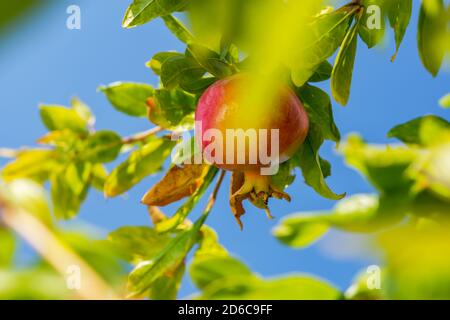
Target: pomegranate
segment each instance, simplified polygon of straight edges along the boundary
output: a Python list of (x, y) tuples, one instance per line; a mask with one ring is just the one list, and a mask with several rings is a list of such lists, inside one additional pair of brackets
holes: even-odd
[[(268, 198), (272, 196), (289, 200), (289, 196), (283, 192), (273, 187), (270, 182), (270, 173), (263, 173), (263, 169), (268, 167), (275, 168), (281, 163), (289, 159), (298, 149), (303, 142), (308, 132), (309, 122), (307, 114), (302, 103), (292, 90), (286, 85), (279, 85), (275, 90), (275, 98), (262, 105), (252, 105), (244, 102), (246, 92), (250, 85), (251, 77), (240, 74), (217, 81), (206, 90), (199, 100), (195, 115), (196, 125), (196, 139), (206, 161), (222, 169), (233, 172), (234, 181), (238, 183), (239, 189), (235, 185), (230, 199), (233, 211), (236, 211), (236, 205), (241, 206), (240, 202), (247, 198), (258, 207), (265, 209), (269, 217), (271, 216), (267, 206)], [(239, 217), (244, 212), (233, 212), (241, 225)]]

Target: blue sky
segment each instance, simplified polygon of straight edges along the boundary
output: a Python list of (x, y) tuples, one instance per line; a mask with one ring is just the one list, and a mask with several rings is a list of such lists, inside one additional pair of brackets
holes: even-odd
[[(98, 86), (119, 80), (149, 83), (156, 86), (159, 81), (144, 64), (156, 51), (183, 50), (182, 44), (172, 37), (159, 20), (138, 28), (126, 30), (121, 27), (121, 20), (129, 1), (96, 0), (92, 1), (61, 0), (24, 23), (17, 23), (10, 31), (11, 36), (1, 40), (0, 55), (0, 147), (13, 147), (30, 145), (46, 131), (39, 120), (38, 103), (68, 104), (71, 97), (76, 95), (89, 104), (97, 115), (97, 129), (111, 129), (125, 135), (148, 129), (151, 124), (146, 120), (129, 117), (116, 112), (97, 90)], [(391, 32), (385, 46), (369, 51), (363, 43), (359, 43), (350, 101), (346, 108), (333, 104), (337, 124), (344, 136), (351, 132), (359, 132), (367, 141), (379, 143), (389, 142), (385, 134), (394, 125), (428, 113), (434, 113), (445, 117), (445, 111), (436, 106), (438, 99), (450, 90), (450, 77), (447, 70), (434, 79), (421, 66), (416, 47), (416, 33), (418, 1), (414, 1), (414, 15), (395, 63), (390, 63), (390, 55), (394, 52)], [(287, 191), (295, 198), (290, 204), (272, 200), (271, 210), (277, 219), (269, 221), (262, 212), (250, 207), (244, 217), (245, 231), (240, 231), (229, 209), (227, 200), (228, 186), (224, 184), (217, 204), (208, 221), (217, 231), (223, 244), (233, 253), (244, 260), (257, 272), (265, 276), (273, 276), (297, 271), (315, 274), (330, 281), (341, 288), (346, 288), (359, 269), (373, 262), (375, 258), (361, 250), (362, 237), (333, 232), (310, 248), (299, 251), (282, 246), (271, 235), (270, 231), (280, 218), (292, 212), (330, 209), (333, 202), (320, 197), (304, 184), (300, 176)], [(104, 199), (103, 195), (92, 192), (75, 222), (85, 221), (100, 227), (105, 232), (124, 225), (146, 225), (150, 223), (145, 208), (139, 204), (139, 199), (152, 184), (158, 180), (159, 176), (147, 178), (125, 196), (114, 199)], [(340, 156), (336, 154), (332, 144), (325, 144), (321, 154), (333, 164), (333, 174), (328, 180), (335, 191), (350, 194), (372, 192), (371, 188), (359, 174), (344, 165)], [(80, 4), (82, 16), (82, 30), (71, 30), (66, 29), (66, 7), (71, 4)], [(185, 279), (180, 296), (186, 296), (194, 291), (192, 284)], [(176, 205), (164, 210), (169, 214), (173, 213)], [(329, 82), (321, 86), (329, 92)], [(194, 215), (204, 206), (204, 200)]]

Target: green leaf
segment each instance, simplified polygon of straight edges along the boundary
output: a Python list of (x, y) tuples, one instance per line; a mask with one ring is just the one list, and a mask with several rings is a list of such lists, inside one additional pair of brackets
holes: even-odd
[(99, 163), (93, 165), (91, 172), (91, 183), (94, 188), (103, 193), (104, 191), (104, 185), (106, 180), (108, 176), (109, 175), (107, 170), (104, 165), (103, 165)]
[(398, 52), (400, 46), (406, 32), (406, 30), (409, 24), (412, 12), (412, 0), (389, 0), (387, 3), (388, 16), (391, 27), (394, 29), (396, 46), (396, 51), (390, 60), (394, 61)]
[(16, 243), (15, 238), (12, 232), (2, 227), (0, 227), (0, 241), (2, 248), (0, 251), (0, 269), (2, 268), (9, 267), (12, 263), (14, 257), (14, 253), (16, 248)]
[(88, 138), (82, 152), (81, 157), (86, 160), (95, 163), (105, 163), (110, 162), (116, 159), (119, 154), (123, 144), (122, 139), (118, 134), (112, 131), (103, 130), (105, 131), (99, 131), (88, 137)]
[(160, 138), (155, 137), (144, 145), (130, 154), (129, 158), (112, 171), (105, 183), (104, 190), (106, 197), (114, 197), (127, 191), (146, 177), (159, 171), (166, 159), (170, 154), (171, 150), (175, 144), (175, 142)]
[(189, 268), (189, 274), (196, 287), (202, 290), (216, 281), (224, 281), (224, 279), (238, 275), (241, 276), (252, 276), (252, 271), (244, 264), (235, 258), (228, 256), (207, 256), (200, 258), (194, 258), (194, 259)]
[(166, 129), (179, 131), (192, 129), (194, 125), (194, 113), (196, 106), (196, 98), (195, 96), (177, 89), (173, 90), (161, 89), (155, 90), (155, 96), (150, 106), (148, 116), (151, 122)]
[(87, 133), (87, 124), (85, 120), (79, 115), (77, 111), (72, 108), (67, 108), (63, 106), (51, 105), (41, 105), (40, 108), (40, 114), (42, 121), (47, 128), (47, 129), (51, 131), (67, 129), (80, 133)]
[(302, 60), (292, 65), (292, 80), (296, 86), (302, 86), (312, 76), (319, 65), (331, 56), (341, 44), (352, 20), (355, 9), (351, 8), (343, 8), (330, 13), (321, 15), (310, 25), (311, 38), (307, 45), (302, 51)]
[(180, 56), (174, 56), (166, 59), (161, 67), (161, 81), (165, 89), (173, 89), (177, 86), (183, 83), (188, 83), (199, 79), (203, 76), (205, 72), (204, 68), (197, 63), (194, 59), (190, 57)]
[(76, 112), (86, 123), (89, 127), (92, 127), (95, 123), (96, 120), (94, 115), (88, 105), (87, 105), (77, 97), (75, 97), (71, 99), (71, 105), (72, 107)]
[(75, 163), (68, 164), (64, 169), (53, 173), (50, 179), (51, 185), (51, 194), (55, 215), (59, 218), (66, 219), (70, 219), (76, 216), (87, 195), (90, 184), (91, 172), (92, 165), (90, 163), (79, 162)]
[(350, 93), (352, 78), (354, 64), (357, 46), (357, 35), (359, 20), (348, 32), (344, 39), (340, 50), (336, 58), (331, 77), (331, 90), (334, 98), (340, 105), (346, 105), (348, 101)]
[(396, 138), (407, 144), (411, 144), (424, 145), (421, 137), (421, 132), (423, 128), (425, 123), (432, 123), (433, 125), (446, 129), (444, 128), (450, 129), (450, 123), (446, 120), (440, 117), (432, 115), (427, 116), (419, 117), (403, 124), (398, 125), (391, 129), (388, 133), (388, 137), (392, 138)]
[(219, 54), (215, 52), (204, 46), (197, 44), (189, 44), (187, 49), (188, 53), (192, 55), (198, 63), (200, 65), (215, 77), (222, 78), (229, 76), (233, 74), (233, 70), (231, 66), (227, 62), (222, 60)]
[(146, 64), (147, 67), (151, 68), (156, 75), (161, 75), (161, 68), (163, 63), (168, 59), (174, 57), (183, 57), (184, 55), (177, 52), (172, 52), (168, 51), (170, 52), (160, 52), (155, 54), (150, 61), (149, 60)]
[(319, 82), (327, 80), (331, 77), (333, 66), (326, 60), (321, 63), (318, 66), (314, 72), (314, 74), (309, 78), (308, 82)]
[[(446, 51), (446, 41), (448, 41), (448, 35), (447, 26), (448, 22), (446, 17), (448, 14), (445, 9), (443, 0), (423, 0), (419, 16), (418, 33), (417, 35), (418, 47), (421, 60), (426, 69), (435, 77), (438, 73), (441, 67)], [(431, 8), (427, 9), (429, 5)]]
[(331, 101), (327, 93), (319, 88), (307, 84), (295, 90), (296, 91), (304, 105), (308, 114), (309, 120), (319, 126), (322, 132), (324, 138), (337, 142), (340, 142), (340, 133), (334, 121), (331, 103)]
[(382, 11), (383, 5), (385, 0), (365, 0), (363, 3), (365, 7), (363, 16), (361, 18), (361, 23), (358, 29), (359, 35), (369, 48), (373, 47), (380, 43), (384, 36), (385, 30), (385, 20), (384, 15)]
[(103, 92), (115, 109), (126, 114), (131, 116), (142, 117), (146, 116), (147, 112), (147, 105), (146, 103), (147, 99), (153, 96), (154, 90), (150, 85), (139, 83), (134, 83), (116, 82), (106, 86), (102, 86), (98, 89)]
[(123, 27), (127, 28), (131, 28), (140, 25), (144, 24), (160, 16), (165, 16), (177, 11), (181, 10), (188, 4), (189, 0), (133, 0), (133, 2), (128, 8), (126, 12), (122, 23)]
[(170, 31), (181, 41), (187, 44), (193, 41), (194, 37), (186, 27), (176, 18), (172, 15), (168, 15), (166, 16), (162, 16), (162, 18), (165, 24)]
[(145, 294), (157, 280), (164, 276), (173, 272), (182, 264), (187, 254), (198, 240), (199, 236), (199, 230), (204, 220), (200, 219), (190, 230), (181, 233), (168, 244), (158, 256), (151, 260), (141, 262), (129, 275), (128, 285), (129, 297), (135, 297)]
[(213, 77), (204, 77), (206, 78), (197, 79), (193, 81), (182, 83), (180, 85), (181, 88), (186, 91), (193, 94), (201, 94), (211, 85), (218, 80), (217, 78)]
[(310, 129), (305, 141), (296, 156), (297, 160), (297, 165), (301, 168), (305, 183), (312, 187), (315, 191), (324, 197), (335, 200), (341, 199), (346, 194), (335, 194), (328, 186), (325, 181), (325, 176), (322, 167), (318, 151), (324, 140), (320, 127), (313, 123), (310, 123)]
[(450, 108), (450, 93), (444, 96), (439, 100), (439, 104), (442, 108), (446, 108), (446, 109)]
[(147, 227), (137, 227), (125, 226), (114, 231), (109, 234), (108, 239), (110, 241), (118, 248), (126, 260), (134, 264), (137, 264), (145, 260), (150, 260), (159, 254), (167, 245), (172, 238), (169, 234), (160, 234), (154, 229)]
[(22, 178), (30, 179), (39, 183), (45, 182), (49, 177), (52, 171), (59, 165), (58, 160), (58, 156), (56, 152), (52, 150), (37, 149), (35, 150), (31, 150), (21, 151), (13, 162), (8, 163), (1, 171), (1, 175), (4, 180), (8, 182), (17, 179), (24, 179)]
[(175, 270), (168, 273), (162, 276), (155, 281), (152, 285), (149, 291), (149, 297), (153, 300), (175, 300), (177, 297), (178, 291), (181, 285), (182, 280), (185, 272), (185, 264), (181, 263)]

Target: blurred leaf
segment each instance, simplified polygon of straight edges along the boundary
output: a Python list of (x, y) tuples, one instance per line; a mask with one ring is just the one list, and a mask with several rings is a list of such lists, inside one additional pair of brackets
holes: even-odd
[(194, 39), (193, 35), (186, 28), (177, 18), (172, 15), (168, 15), (166, 16), (162, 16), (162, 18), (167, 28), (181, 41), (185, 43), (188, 43), (193, 41)]
[(205, 176), (209, 170), (208, 165), (185, 165), (181, 167), (175, 165), (171, 167), (162, 180), (153, 186), (144, 196), (141, 201), (144, 204), (151, 206), (164, 206), (171, 203), (191, 195), (200, 187), (204, 180)]
[(0, 255), (0, 269), (6, 267), (10, 266), (13, 261), (16, 247), (16, 241), (14, 236), (12, 232), (0, 226), (0, 242), (1, 246)]
[[(345, 298), (355, 300), (381, 300), (386, 299), (385, 294), (382, 289), (372, 288), (367, 285), (370, 283), (372, 274), (367, 270), (363, 270), (354, 278), (353, 283), (345, 292)], [(382, 276), (380, 282), (383, 283)]]
[(418, 154), (417, 150), (404, 147), (378, 146), (374, 145), (366, 145), (359, 136), (351, 135), (342, 146), (340, 150), (344, 156), (347, 163), (359, 171), (383, 194), (397, 194), (401, 193), (408, 194), (414, 182), (407, 176), (406, 171), (411, 164), (415, 161)]
[(110, 162), (116, 159), (119, 154), (123, 144), (122, 139), (116, 132), (103, 130), (95, 133), (87, 139), (86, 144), (82, 153), (81, 157), (86, 160), (95, 163), (105, 163)]
[(68, 299), (72, 296), (68, 289), (63, 277), (48, 269), (40, 268), (30, 268), (23, 270), (10, 270), (0, 269), (0, 300), (27, 300)]
[(294, 248), (303, 248), (309, 246), (319, 239), (332, 227), (351, 232), (372, 232), (393, 224), (399, 223), (406, 213), (405, 201), (387, 198), (380, 199), (377, 195), (357, 194), (342, 200), (329, 212), (305, 213), (299, 213), (290, 215), (284, 218), (280, 223), (273, 231), (274, 236), (283, 243)]
[(386, 7), (388, 11), (388, 16), (391, 27), (394, 29), (396, 46), (396, 51), (390, 60), (394, 61), (398, 52), (400, 46), (406, 32), (406, 30), (409, 24), (412, 12), (412, 0), (389, 0)]
[(324, 197), (335, 200), (343, 198), (346, 194), (335, 194), (328, 186), (325, 181), (325, 176), (321, 166), (321, 163), (318, 151), (323, 142), (323, 137), (320, 128), (313, 123), (310, 123), (310, 129), (305, 141), (296, 155), (297, 165), (301, 168), (305, 183), (312, 187), (315, 191)]
[(232, 75), (233, 71), (230, 65), (226, 62), (221, 59), (219, 54), (201, 45), (197, 44), (188, 44), (188, 51), (202, 67), (215, 77), (222, 78)]
[(87, 123), (78, 113), (75, 109), (71, 108), (67, 108), (62, 106), (48, 105), (41, 105), (40, 108), (40, 114), (42, 121), (48, 130), (52, 131), (57, 130), (69, 129), (75, 132), (82, 133), (87, 133)]
[(340, 142), (340, 133), (334, 121), (331, 103), (330, 99), (327, 93), (316, 87), (306, 84), (296, 90), (308, 114), (309, 121), (320, 127), (324, 138), (337, 142)]
[(329, 227), (328, 223), (323, 219), (321, 215), (309, 215), (305, 214), (299, 215), (294, 214), (284, 218), (281, 222), (273, 231), (273, 235), (280, 241), (289, 246), (296, 248), (303, 248), (312, 244), (323, 236), (328, 231)]
[[(423, 189), (429, 189), (440, 198), (447, 201), (446, 205), (448, 206), (447, 210), (443, 209), (450, 214), (450, 135), (450, 130), (448, 130), (447, 141), (442, 139), (442, 144), (434, 146), (426, 153), (422, 153), (419, 159), (408, 171), (409, 176), (415, 180), (418, 188)], [(436, 204), (440, 202), (436, 199), (430, 199), (432, 203), (428, 203), (429, 211), (433, 206), (433, 202)]]
[(391, 129), (388, 133), (388, 137), (394, 137), (400, 140), (405, 143), (410, 144), (414, 144), (423, 145), (423, 142), (421, 138), (421, 132), (423, 128), (425, 123), (431, 123), (436, 126), (444, 128), (450, 129), (450, 123), (446, 120), (442, 118), (432, 115), (428, 115), (426, 116), (422, 116), (402, 124), (398, 125)]
[(433, 225), (434, 226), (411, 228), (413, 227), (405, 227), (400, 229), (392, 230), (380, 236), (379, 242), (385, 253), (386, 265), (386, 277), (385, 281), (389, 284), (386, 288), (389, 299), (422, 299), (445, 300), (450, 299), (450, 257), (446, 253), (450, 252), (450, 240), (448, 227)]
[(333, 66), (326, 60), (321, 63), (318, 66), (314, 72), (314, 74), (309, 78), (308, 82), (319, 82), (327, 80), (331, 77)]
[(128, 281), (128, 289), (130, 297), (140, 296), (146, 293), (159, 278), (175, 272), (184, 261), (187, 254), (198, 240), (199, 238), (199, 230), (205, 220), (200, 218), (192, 228), (186, 231), (182, 232), (176, 237), (169, 242), (169, 243), (159, 255), (152, 260), (144, 261), (137, 265), (135, 269), (130, 273)]
[(442, 97), (439, 101), (439, 103), (442, 108), (446, 108), (446, 109), (450, 108), (450, 93)]
[[(385, 31), (385, 20), (384, 15), (382, 11), (384, 7), (384, 0), (364, 0), (363, 4), (365, 8), (364, 13), (361, 18), (361, 22), (358, 31), (359, 35), (369, 48), (373, 47), (380, 43), (383, 38)], [(377, 24), (378, 20), (380, 22), (379, 27)]]
[(124, 28), (129, 28), (144, 24), (160, 16), (165, 16), (177, 11), (181, 10), (188, 4), (189, 0), (133, 0), (132, 4), (128, 8), (125, 14), (122, 24)]
[(165, 232), (174, 230), (178, 226), (183, 223), (189, 214), (198, 202), (202, 196), (206, 191), (217, 173), (218, 169), (213, 166), (209, 166), (206, 173), (204, 172), (202, 173), (204, 176), (200, 185), (192, 194), (188, 199), (175, 213), (172, 217), (157, 224), (156, 229), (160, 232)]
[(226, 250), (219, 242), (218, 236), (215, 230), (210, 227), (206, 225), (203, 225), (200, 230), (201, 237), (200, 239), (199, 246), (196, 251), (194, 255), (195, 259), (199, 259), (203, 257), (209, 257), (213, 256), (217, 257), (222, 256), (228, 256), (228, 252)]
[(154, 55), (151, 60), (146, 63), (147, 67), (151, 68), (156, 75), (161, 75), (161, 68), (163, 63), (168, 59), (174, 57), (181, 57), (185, 56), (177, 52), (159, 52)]
[[(446, 51), (446, 45), (445, 43), (448, 32), (448, 23), (443, 0), (424, 0), (420, 10), (417, 39), (419, 52), (421, 60), (426, 69), (435, 77), (438, 73), (443, 61)], [(434, 10), (427, 10), (427, 6), (432, 6)]]
[(31, 179), (37, 182), (42, 183), (48, 179), (51, 172), (58, 166), (57, 155), (54, 150), (35, 149), (37, 150), (27, 150), (19, 152), (18, 156), (14, 161), (9, 163), (2, 169), (1, 174), (3, 179), (8, 182), (17, 179)]
[(166, 129), (179, 131), (192, 129), (194, 124), (194, 113), (196, 106), (196, 101), (195, 96), (192, 95), (177, 89), (173, 90), (161, 89), (155, 90), (155, 96), (153, 99), (149, 99), (148, 104), (149, 105), (148, 112), (148, 116), (151, 122)]
[(131, 153), (128, 159), (113, 170), (105, 182), (104, 190), (106, 197), (113, 197), (121, 194), (127, 191), (146, 177), (159, 171), (167, 157), (170, 155), (171, 150), (175, 144), (174, 142), (160, 138), (154, 137), (143, 146)]
[(354, 64), (357, 46), (357, 33), (360, 23), (359, 19), (348, 32), (343, 40), (341, 48), (336, 58), (331, 77), (331, 90), (334, 98), (340, 105), (346, 105), (348, 101), (350, 93), (352, 78)]
[(51, 185), (51, 194), (55, 215), (59, 218), (66, 219), (70, 219), (76, 216), (81, 206), (87, 195), (90, 183), (91, 171), (92, 165), (89, 163), (78, 162), (68, 164), (63, 170), (54, 172), (50, 179)]
[(340, 298), (340, 292), (335, 288), (323, 281), (310, 276), (298, 275), (294, 275), (267, 280), (262, 280), (256, 277), (251, 278), (247, 277), (241, 277), (237, 274), (235, 277), (227, 279), (221, 283), (216, 282), (205, 290), (200, 299), (212, 299), (225, 300), (229, 299), (238, 300), (260, 300), (264, 299), (277, 300), (335, 300)]
[(20, 179), (5, 184), (5, 183), (0, 182), (0, 202), (4, 202), (8, 205), (22, 209), (33, 215), (46, 225), (50, 226), (53, 224), (51, 214), (48, 204), (48, 198), (42, 186), (30, 180)]
[(304, 49), (305, 60), (297, 66), (294, 66), (292, 72), (292, 79), (296, 86), (302, 86), (314, 73), (314, 72), (321, 63), (332, 55), (341, 44), (344, 38), (353, 17), (354, 10), (345, 8), (330, 13), (322, 14), (315, 19), (310, 27), (311, 34), (311, 38)]
[(172, 238), (169, 234), (160, 234), (154, 229), (147, 227), (137, 227), (125, 226), (114, 231), (109, 234), (108, 239), (110, 241), (118, 248), (119, 248), (122, 255), (125, 259), (133, 264), (137, 264), (145, 260), (150, 260), (159, 254), (166, 246)]
[(72, 107), (88, 126), (92, 127), (95, 123), (96, 119), (88, 105), (87, 105), (77, 97), (75, 97), (71, 99), (71, 105)]
[(175, 55), (166, 59), (165, 59), (161, 67), (161, 74), (160, 78), (162, 83), (166, 89), (174, 89), (179, 85), (183, 83), (189, 83), (199, 79), (203, 76), (205, 72), (204, 68), (197, 63), (194, 59), (190, 57), (180, 56)]
[(104, 191), (104, 185), (107, 178), (109, 174), (105, 167), (101, 164), (97, 163), (92, 166), (91, 175), (91, 183), (94, 188), (103, 193)]
[(115, 109), (131, 116), (144, 117), (147, 113), (147, 107), (146, 103), (147, 99), (153, 96), (155, 90), (150, 85), (139, 83), (116, 82), (106, 86), (102, 86), (99, 88), (106, 96)]
[[(59, 233), (59, 236), (65, 245), (66, 244), (77, 254), (91, 267), (114, 289), (123, 290), (123, 282), (125, 274), (125, 270), (119, 258), (119, 252), (111, 243), (106, 240), (97, 240), (98, 235), (92, 233), (92, 231), (89, 232), (74, 229), (76, 230), (65, 230)], [(80, 269), (82, 275), (84, 270)]]
[(213, 255), (194, 259), (189, 268), (189, 274), (196, 287), (202, 290), (216, 281), (223, 281), (227, 278), (236, 276), (237, 275), (244, 277), (245, 276), (252, 276), (252, 271), (244, 264), (235, 258), (228, 256), (215, 256)]

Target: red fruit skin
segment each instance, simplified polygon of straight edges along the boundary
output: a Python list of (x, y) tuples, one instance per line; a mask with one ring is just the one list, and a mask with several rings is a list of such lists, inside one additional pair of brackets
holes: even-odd
[(246, 160), (244, 164), (237, 164), (236, 139), (234, 145), (235, 163), (226, 163), (225, 154), (230, 150), (225, 150), (226, 142), (226, 129), (267, 129), (267, 144), (268, 150), (264, 150), (268, 155), (272, 155), (270, 129), (279, 129), (279, 163), (286, 161), (293, 155), (304, 141), (307, 135), (309, 127), (308, 116), (302, 103), (292, 90), (287, 85), (281, 86), (277, 89), (277, 101), (269, 106), (265, 115), (250, 127), (248, 123), (248, 117), (255, 113), (250, 110), (254, 106), (250, 106), (243, 110), (241, 95), (237, 93), (245, 92), (245, 88), (247, 77), (242, 75), (236, 75), (231, 77), (217, 81), (206, 90), (199, 100), (195, 116), (197, 123), (201, 122), (201, 130), (196, 125), (196, 140), (202, 151), (212, 142), (203, 138), (200, 133), (204, 133), (209, 129), (217, 129), (223, 134), (223, 158), (222, 163), (218, 163), (207, 154), (203, 154), (206, 160), (220, 168), (231, 171), (253, 171), (268, 166), (260, 162), (259, 155), (257, 163), (249, 163), (249, 154), (248, 142), (246, 146)]

